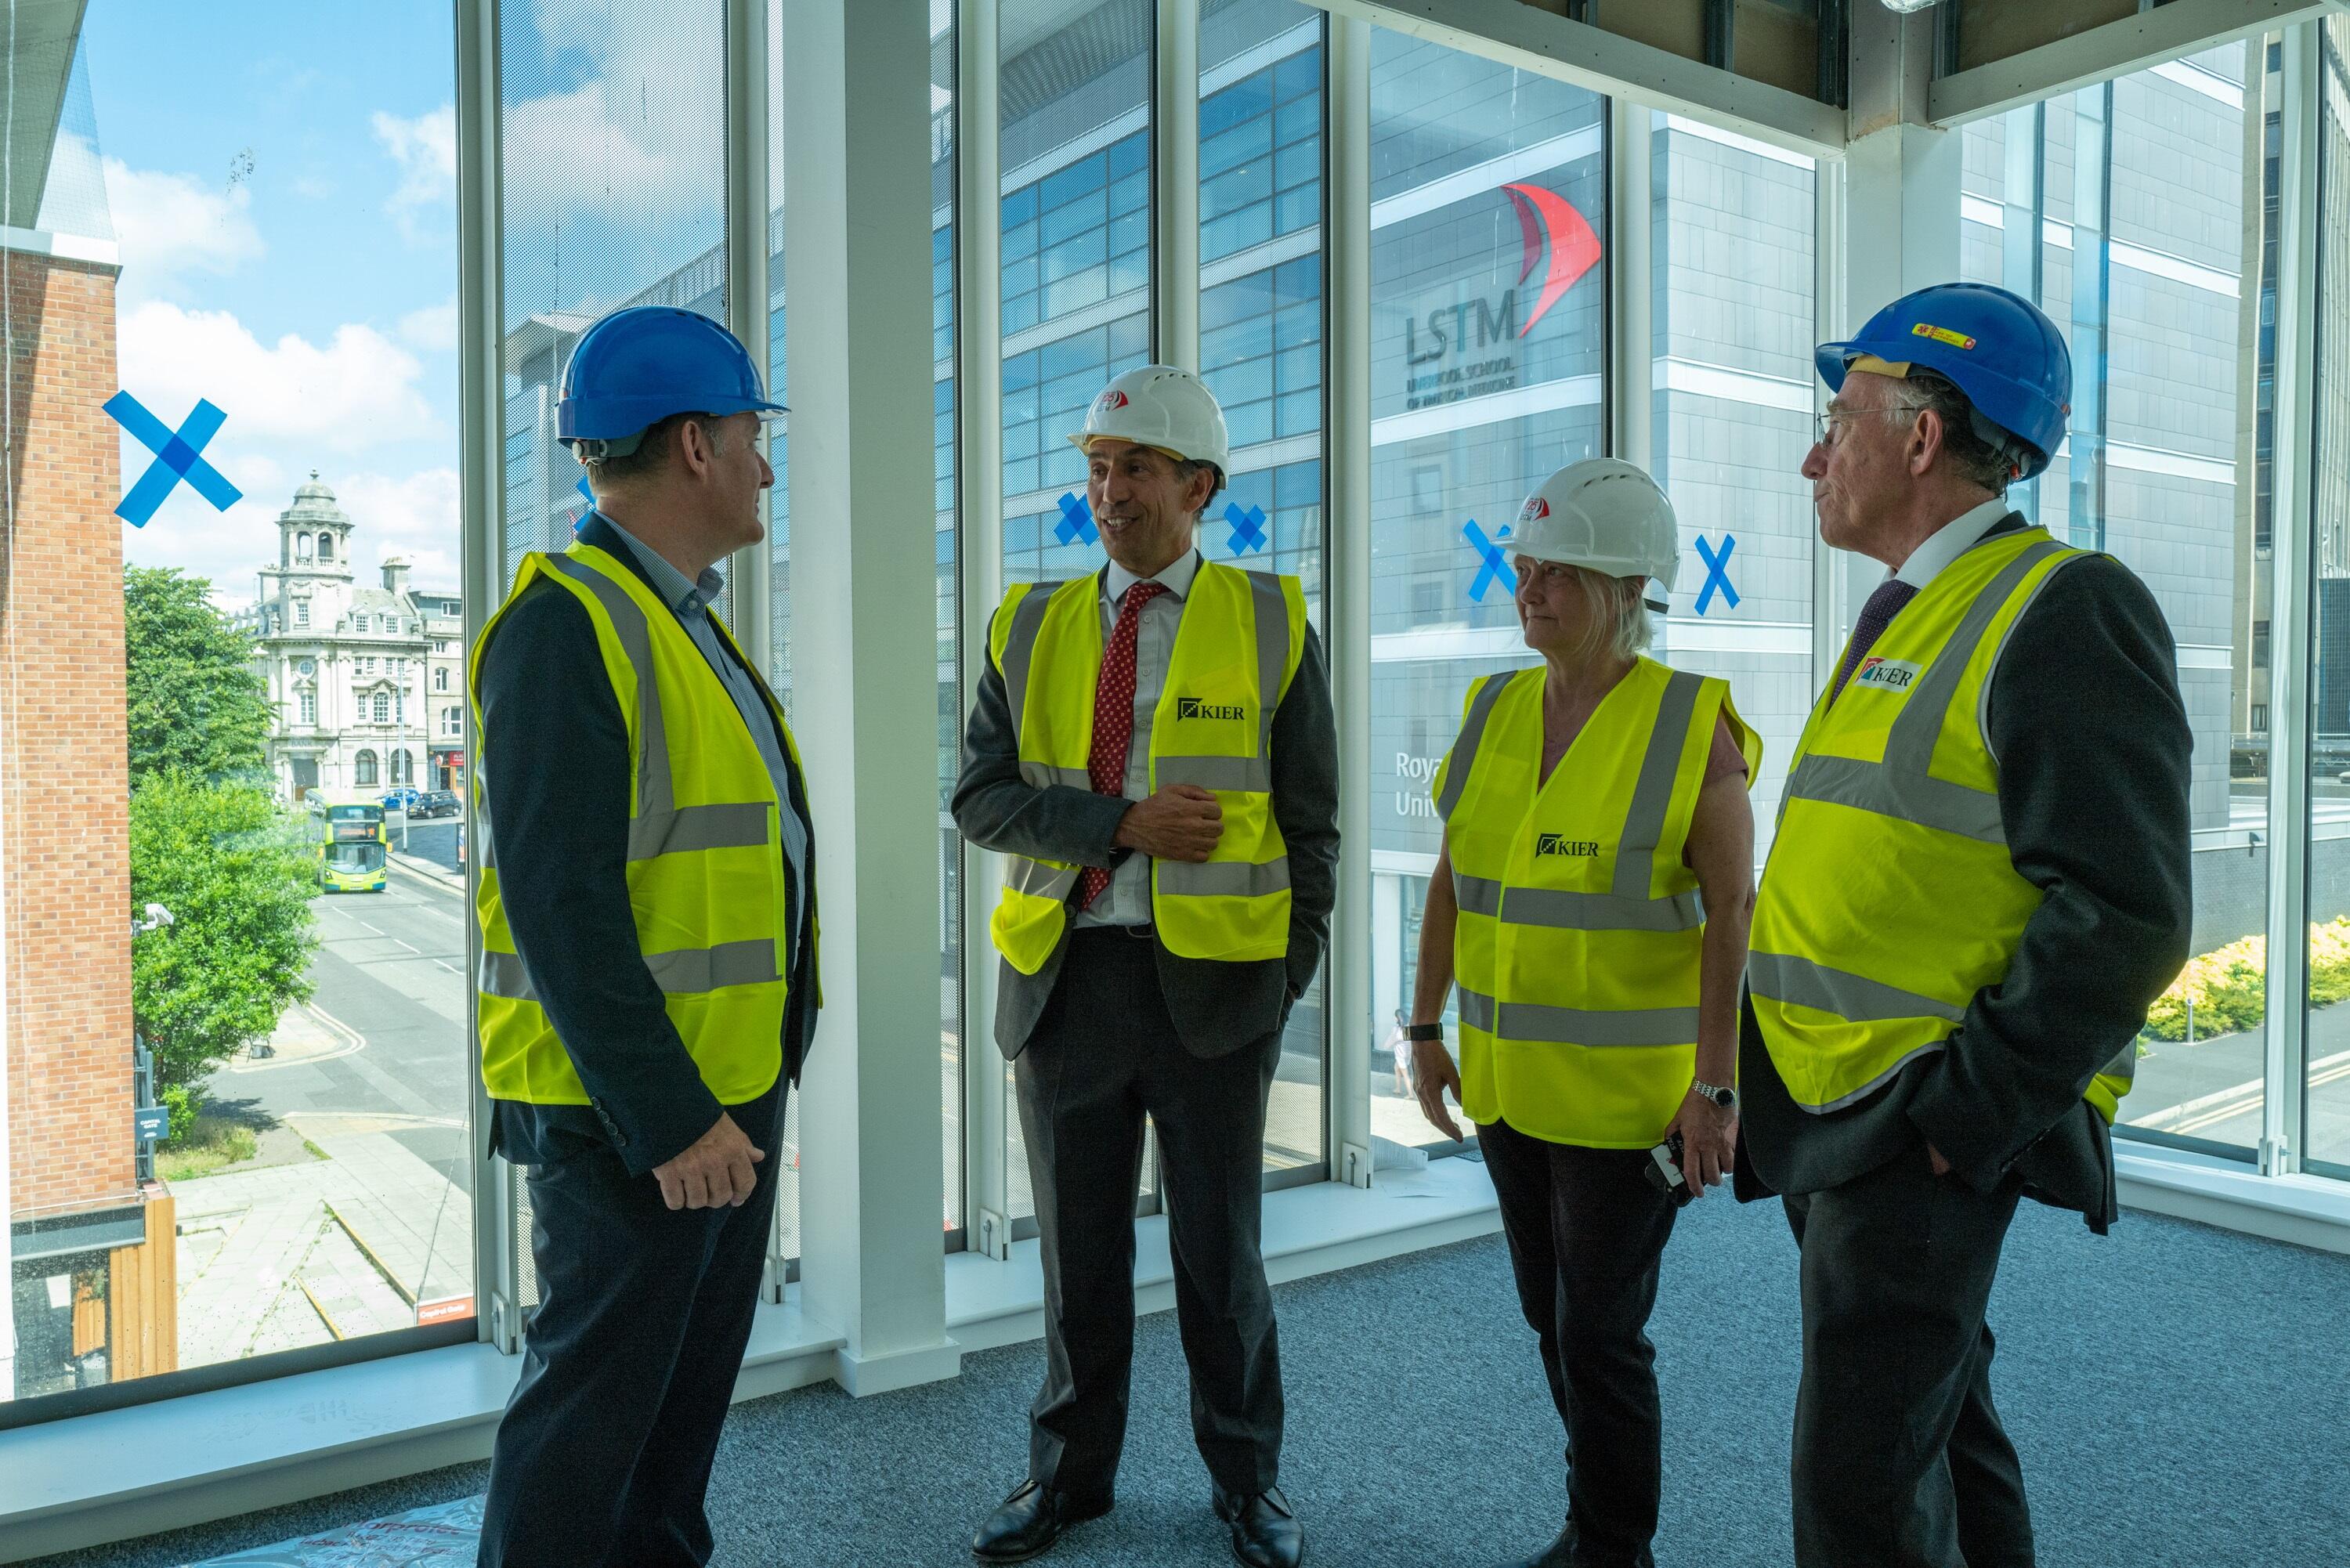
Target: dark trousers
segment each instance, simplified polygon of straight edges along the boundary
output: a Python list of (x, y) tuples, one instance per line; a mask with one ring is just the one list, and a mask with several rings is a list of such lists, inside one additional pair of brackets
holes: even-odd
[(1657, 1296), (1661, 1258), (1677, 1210), (1643, 1175), (1646, 1151), (1590, 1148), (1541, 1140), (1498, 1122), (1478, 1125), (1479, 1144), (1495, 1189), (1523, 1314), (1538, 1336), (1539, 1355), (1566, 1433), (1568, 1520), (1574, 1564), (1649, 1568), (1660, 1500), (1661, 1419), (1653, 1347), (1644, 1330)]
[(1196, 1057), (1180, 1044), (1161, 993), (1151, 940), (1094, 928), (1075, 932), (1052, 999), (1015, 1065), (1017, 1097), (1039, 1223), (1044, 1278), (1047, 1375), (1032, 1407), (1031, 1475), (1045, 1484), (1088, 1501), (1111, 1498), (1127, 1422), (1134, 1331), (1134, 1226), (1147, 1114), (1156, 1126), (1180, 1332), (1191, 1375), (1191, 1412), (1195, 1438), (1211, 1477), (1231, 1494), (1250, 1495), (1274, 1485), (1284, 1413), (1275, 1321), (1261, 1254), (1261, 1170), (1268, 1096), (1279, 1050), (1278, 1032), (1214, 1060)]
[(651, 1174), (631, 1178), (612, 1150), (592, 1147), (528, 1172), (540, 1303), (526, 1330), (523, 1369), (496, 1435), (478, 1561), (483, 1568), (665, 1568), (708, 1563), (713, 1543), (703, 1503), (712, 1461), (752, 1325), (782, 1166), (783, 1085), (729, 1113), (764, 1154), (753, 1199), (739, 1208), (670, 1211)]
[(2012, 1182), (1986, 1196), (1954, 1176), (1935, 1177), (1922, 1141), (1884, 1167), (1833, 1189), (1783, 1199), (1800, 1250), (1804, 1355), (1794, 1435), (1794, 1513), (1796, 1563), (1805, 1568), (2030, 1568), (2035, 1558), (2020, 1463), (1992, 1403), (1989, 1376), (1995, 1344), (1984, 1314), (2018, 1193)]

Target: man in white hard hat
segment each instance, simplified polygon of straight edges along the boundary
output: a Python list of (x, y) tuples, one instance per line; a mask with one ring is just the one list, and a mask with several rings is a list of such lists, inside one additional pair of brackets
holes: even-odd
[[(1641, 655), (1676, 576), (1680, 545), (1672, 506), (1648, 475), (1632, 463), (1597, 457), (1563, 468), (1526, 498), (1513, 530), (1517, 612), (1539, 666), (1483, 676), (1469, 689), (1461, 729), (1431, 787), (1445, 834), (1424, 909), (1412, 1018), (1416, 1087), (1425, 1116), (1452, 1139), (1462, 1135), (1442, 1101), (1448, 1088), (1474, 1124), (1498, 1199), (1520, 1299), (1568, 1439), (1566, 1524), (1555, 1541), (1513, 1568), (1646, 1568), (1659, 1512), (1663, 1431), (1648, 1321), (1678, 1206), (1724, 1179), (1735, 1160), (1737, 1013), (1752, 889), (1751, 787), (1762, 745), (1733, 708), (1727, 681), (1672, 669)], [(1459, 984), (1460, 1066), (1445, 1053), (1441, 1018)]]
[(1119, 375), (1094, 400), (1074, 441), (1088, 459), (1087, 500), (1110, 561), (1101, 572), (1068, 582), (1014, 585), (994, 618), (952, 809), (965, 836), (1004, 855), (1005, 879), (991, 933), (1003, 960), (994, 1036), (1014, 1066), (1042, 1245), (1048, 1373), (1033, 1407), (1029, 1478), (982, 1524), (972, 1548), (982, 1562), (1015, 1562), (1045, 1552), (1068, 1525), (1108, 1511), (1124, 1434), (1133, 1339), (1134, 1220), (1147, 1115), (1156, 1127), (1179, 1321), (1191, 1378), (1193, 1428), (1236, 1559), (1255, 1568), (1296, 1564), (1304, 1534), (1276, 1480), (1283, 1414), (1275, 1324), (1260, 1250), (1260, 1182), (1267, 1104), (1287, 1013), (1318, 971), (1336, 890), (1337, 760), (1326, 663), (1296, 578), (1204, 562), (1194, 542), (1201, 514), (1224, 482), (1229, 437), (1216, 400), (1191, 372), (1153, 365)]

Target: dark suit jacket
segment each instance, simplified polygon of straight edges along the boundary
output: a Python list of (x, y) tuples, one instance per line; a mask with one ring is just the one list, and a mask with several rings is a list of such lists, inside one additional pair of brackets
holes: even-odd
[[(1291, 1005), (1313, 981), (1327, 941), (1338, 857), (1336, 743), (1326, 664), (1318, 636), (1309, 624), (1298, 669), (1276, 708), (1271, 733), (1274, 815), (1286, 844), (1293, 900), (1286, 958), (1240, 963), (1182, 958), (1154, 940), (1159, 972), (1172, 1020), (1186, 1048), (1201, 1058), (1222, 1055), (1279, 1030)], [(990, 654), (969, 719), (962, 771), (951, 804), (961, 832), (983, 847), (1078, 865), (1115, 867), (1129, 852), (1112, 844), (1119, 822), (1132, 802), (1064, 785), (1035, 789), (1023, 781), (1004, 678)], [(1007, 1059), (1022, 1053), (1051, 995), (1069, 943), (1067, 931), (1033, 977), (1001, 962), (994, 1037)]]
[[(662, 994), (642, 960), (625, 882), (626, 822), (634, 757), (588, 613), (568, 591), (540, 582), (506, 611), (481, 660), (483, 722), (477, 772), (494, 841), (501, 892), (516, 950), (591, 1099), (587, 1107), (494, 1101), (491, 1149), (519, 1164), (549, 1163), (586, 1144), (608, 1143), (635, 1175), (666, 1163), (710, 1130), (722, 1112), (666, 1013)], [(809, 868), (799, 947), (792, 961), (783, 1044), (785, 1074), (795, 1083), (816, 1025), (814, 836)], [(614, 556), (652, 587), (625, 540), (592, 513), (577, 536)], [(792, 767), (789, 808), (809, 822), (804, 779)]]
[[(2092, 1076), (2136, 1037), (2150, 1004), (2186, 961), (2191, 923), (2189, 772), (2192, 740), (2177, 681), (2173, 638), (2150, 593), (2128, 568), (2106, 556), (2078, 557), (2057, 569), (2016, 624), (1993, 671), (1986, 729), (1999, 766), (1999, 799), (2012, 866), (2043, 893), (2003, 981), (1977, 993), (1944, 1050), (1918, 1058), (1865, 1101), (1818, 1116), (1796, 1106), (1776, 1074), (1749, 1002), (1742, 1014), (1740, 1197), (1824, 1190), (1878, 1168), (1923, 1138), (1952, 1163), (1955, 1176), (1986, 1193), (2012, 1178), (2030, 1197), (2082, 1212), (2101, 1231), (2115, 1215), (2110, 1130), (2081, 1096)], [(2012, 514), (1986, 537), (2027, 525)]]

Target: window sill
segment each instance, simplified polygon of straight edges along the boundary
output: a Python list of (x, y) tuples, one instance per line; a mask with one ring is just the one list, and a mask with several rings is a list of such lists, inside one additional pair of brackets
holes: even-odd
[(2324, 1251), (2350, 1254), (2350, 1183), (2311, 1175), (2262, 1176), (2251, 1166), (2194, 1152), (2116, 1141), (2116, 1173), (2119, 1199), (2125, 1207), (2180, 1218)]

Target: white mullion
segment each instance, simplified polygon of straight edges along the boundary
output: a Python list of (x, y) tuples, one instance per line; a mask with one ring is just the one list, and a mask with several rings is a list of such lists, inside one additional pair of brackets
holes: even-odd
[(1326, 628), (1341, 769), (1340, 854), (1327, 985), (1329, 1164), (1331, 1179), (1370, 1186), (1372, 1137), (1369, 1048), (1374, 1041), (1371, 831), (1367, 767), (1370, 754), (1372, 543), (1370, 55), (1371, 27), (1355, 17), (1333, 13), (1327, 20), (1325, 96), (1326, 424)]
[[(456, 120), (459, 223), (459, 319), (461, 351), (461, 582), (466, 646), (477, 640), (504, 584), (504, 415), (502, 346), (499, 0), (456, 0)], [(484, 1151), (491, 1106), (478, 1068), (476, 994), (471, 981), (480, 960), (480, 931), (471, 914), (480, 875), (479, 843), (466, 863), (466, 1048), (469, 1063), (467, 1155), (473, 1162), (474, 1291), (478, 1336), (508, 1355), (519, 1349), (520, 1324), (515, 1272), (515, 1227), (509, 1165)], [(481, 760), (468, 703), (463, 732), (471, 802)]]
[[(955, 50), (956, 271), (958, 560), (962, 697), (967, 713), (985, 664), (989, 625), (1002, 592), (1001, 233), (998, 0), (965, 0), (958, 8)], [(1006, 1260), (1010, 1243), (1007, 1076), (992, 1036), (997, 967), (987, 922), (1002, 872), (998, 856), (966, 841), (962, 857), (962, 939), (965, 1232), (968, 1250)]]
[(1196, 371), (1199, 368), (1199, 0), (1159, 0), (1154, 58), (1157, 89), (1152, 106), (1155, 343), (1158, 361)]
[(1607, 199), (1612, 256), (1607, 276), (1610, 305), (1609, 424), (1610, 455), (1653, 472), (1652, 426), (1654, 364), (1651, 251), (1653, 109), (1619, 96), (1608, 100), (1610, 164)]
[[(1840, 340), (1846, 329), (1846, 167), (1842, 158), (1822, 158), (1814, 165), (1814, 341)], [(1847, 577), (1838, 556), (1814, 534), (1812, 540), (1812, 654), (1810, 691), (1824, 689), (1842, 651), (1846, 605), (1843, 587)], [(1829, 392), (1815, 377), (1812, 386), (1818, 407), (1824, 409)]]
[(2322, 41), (2314, 21), (2286, 30), (2282, 48), (2275, 398), (2274, 521), (2272, 562), (2271, 750), (2268, 806), (2267, 1024), (2260, 1166), (2264, 1174), (2283, 1176), (2300, 1168), (2303, 1145), (2308, 971), (2307, 878), (2314, 644), (2313, 586), (2315, 406), (2313, 337), (2317, 290), (2318, 155)]
[[(764, 376), (770, 362), (769, 259), (768, 246), (770, 200), (767, 0), (725, 0), (725, 306), (727, 324)], [(765, 540), (735, 552), (730, 566), (732, 627), (754, 667), (769, 676), (774, 670), (771, 544)], [(772, 495), (760, 496), (763, 521), (773, 529)], [(779, 1272), (774, 1289), (782, 1290)], [(761, 441), (770, 439), (764, 424)]]

